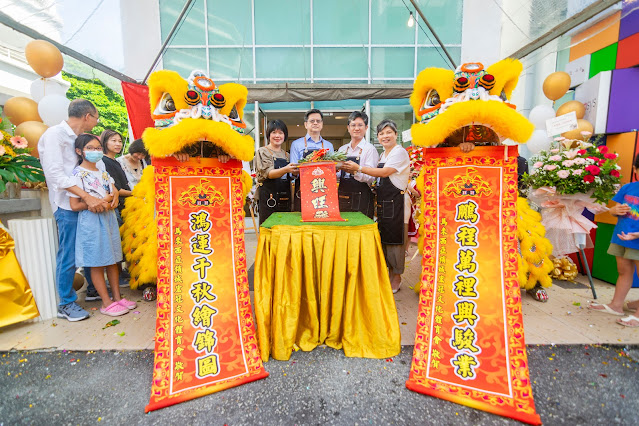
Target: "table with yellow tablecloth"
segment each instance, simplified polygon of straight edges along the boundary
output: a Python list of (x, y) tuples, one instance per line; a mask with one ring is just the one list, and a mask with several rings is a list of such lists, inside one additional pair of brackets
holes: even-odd
[(295, 346), (309, 352), (322, 343), (334, 349), (343, 349), (347, 357), (385, 358), (397, 355), (401, 351), (399, 323), (377, 225), (362, 213), (341, 213), (346, 222), (303, 223), (300, 213), (274, 213), (263, 224), (260, 231), (255, 264), (254, 299), (257, 330), (262, 361), (267, 361), (271, 355), (276, 360), (288, 360)]

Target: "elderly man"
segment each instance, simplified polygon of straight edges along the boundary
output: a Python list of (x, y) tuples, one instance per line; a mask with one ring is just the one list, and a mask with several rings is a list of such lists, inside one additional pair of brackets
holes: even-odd
[[(334, 152), (333, 146), (331, 142), (327, 141), (321, 137), (321, 131), (323, 127), (323, 115), (321, 111), (317, 109), (311, 109), (305, 114), (304, 123), (307, 133), (305, 136), (296, 140), (291, 144), (290, 153), (290, 163), (295, 164), (299, 163), (300, 159), (315, 151), (322, 149), (329, 149), (330, 153)], [(301, 211), (301, 201), (299, 187), (299, 176), (295, 181), (294, 211)]]
[(362, 167), (376, 168), (379, 161), (379, 155), (375, 147), (365, 139), (368, 127), (368, 115), (359, 111), (355, 111), (349, 115), (347, 127), (351, 137), (350, 143), (340, 147), (338, 151), (346, 154), (348, 160), (356, 164), (352, 166), (344, 165), (339, 173), (340, 181), (338, 191), (340, 211), (352, 212), (359, 211), (372, 219), (374, 214), (374, 197), (370, 187), (376, 178), (361, 172)]
[[(114, 195), (114, 200), (110, 203), (92, 196), (74, 184), (70, 177), (73, 169), (78, 163), (78, 157), (75, 151), (75, 141), (78, 135), (92, 130), (99, 121), (99, 114), (96, 108), (89, 100), (77, 99), (70, 103), (68, 111), (69, 119), (48, 129), (39, 140), (38, 149), (49, 192), (49, 196), (58, 229), (59, 245), (56, 261), (56, 282), (59, 299), (57, 316), (72, 321), (79, 321), (89, 317), (89, 314), (76, 303), (77, 296), (72, 286), (75, 272), (75, 246), (78, 212), (72, 211), (67, 192), (73, 193), (86, 202), (90, 211), (101, 212), (117, 206), (118, 200), (117, 191)], [(104, 171), (104, 164), (100, 161), (97, 166)]]

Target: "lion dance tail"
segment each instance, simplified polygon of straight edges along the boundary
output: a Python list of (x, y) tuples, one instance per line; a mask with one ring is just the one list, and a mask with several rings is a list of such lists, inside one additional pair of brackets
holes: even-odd
[(154, 180), (154, 168), (150, 166), (145, 169), (140, 181), (132, 191), (132, 195), (125, 202), (125, 207), (122, 213), (124, 223), (121, 228), (122, 246), (125, 258), (129, 265), (129, 271), (131, 276), (130, 285), (131, 289), (136, 289), (144, 284), (157, 282), (157, 227), (154, 216), (155, 201)]

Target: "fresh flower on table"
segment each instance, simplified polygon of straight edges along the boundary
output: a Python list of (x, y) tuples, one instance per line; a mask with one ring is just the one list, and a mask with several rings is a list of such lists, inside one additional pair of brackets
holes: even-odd
[(28, 141), (23, 137), (18, 135), (12, 136), (9, 132), (10, 130), (3, 121), (0, 121), (0, 192), (5, 191), (7, 183), (43, 182), (45, 180), (39, 159), (29, 154), (31, 150), (28, 145)]
[[(584, 208), (595, 214), (607, 211), (606, 205), (620, 188), (620, 167), (617, 163), (618, 155), (604, 145), (596, 146), (585, 141), (571, 140), (557, 137), (555, 147), (540, 152), (531, 158), (532, 167), (530, 174), (524, 174), (522, 181), (524, 185), (533, 188), (530, 198), (542, 207), (542, 221), (547, 231), (546, 235), (553, 245), (553, 255), (560, 256), (577, 252), (580, 246), (593, 247), (588, 237), (591, 229), (596, 228), (595, 224), (582, 215)], [(573, 234), (579, 243), (570, 238), (566, 238), (566, 234)]]

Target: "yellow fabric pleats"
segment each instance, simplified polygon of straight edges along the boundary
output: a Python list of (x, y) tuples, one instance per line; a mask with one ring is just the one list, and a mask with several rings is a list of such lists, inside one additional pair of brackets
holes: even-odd
[(376, 224), (350, 227), (336, 226), (276, 226), (271, 229), (261, 227), (255, 264), (254, 299), (259, 346), (263, 362), (271, 356), (278, 360), (288, 360), (295, 345), (307, 352), (322, 344), (335, 349), (343, 349), (347, 357), (385, 358), (397, 355), (401, 349), (398, 317)]
[(32, 292), (20, 265), (14, 253), (14, 241), (6, 230), (0, 227), (0, 327), (16, 323), (39, 316), (39, 312), (36, 305)]

